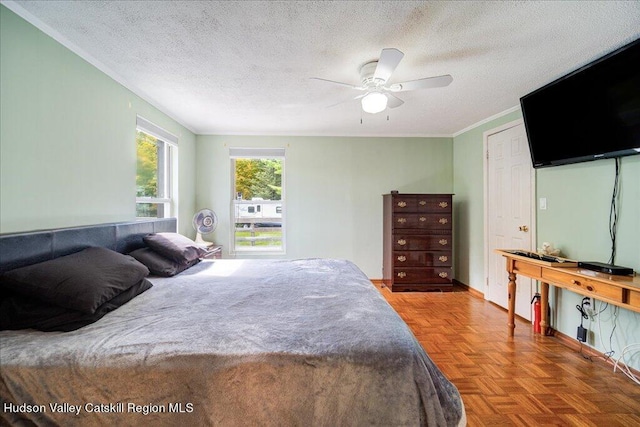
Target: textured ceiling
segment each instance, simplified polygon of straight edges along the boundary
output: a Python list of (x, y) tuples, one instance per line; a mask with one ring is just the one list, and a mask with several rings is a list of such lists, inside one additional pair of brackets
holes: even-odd
[[(364, 1), (2, 1), (7, 6), (197, 134), (324, 135), (359, 136), (421, 136), (452, 135), (490, 117), (518, 106), (521, 96), (633, 40), (640, 37), (640, 1), (553, 1), (549, 2), (495, 1), (440, 1), (436, 2)], [(357, 100), (327, 107), (360, 94), (350, 88), (309, 79), (314, 76), (359, 85), (359, 69), (364, 63), (377, 59), (382, 48), (395, 47), (406, 55), (390, 79), (390, 83), (451, 73), (454, 80), (449, 87), (399, 93), (405, 105), (378, 115), (363, 114)]]

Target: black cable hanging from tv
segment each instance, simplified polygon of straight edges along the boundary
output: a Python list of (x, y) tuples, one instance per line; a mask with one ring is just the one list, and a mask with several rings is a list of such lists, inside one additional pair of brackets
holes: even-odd
[(615, 157), (615, 177), (610, 209), (609, 224), (609, 231), (611, 239), (611, 255), (609, 260), (609, 264), (615, 264), (616, 248), (616, 234), (617, 230), (618, 208), (618, 202), (620, 191), (620, 181), (619, 177), (620, 173), (620, 157)]

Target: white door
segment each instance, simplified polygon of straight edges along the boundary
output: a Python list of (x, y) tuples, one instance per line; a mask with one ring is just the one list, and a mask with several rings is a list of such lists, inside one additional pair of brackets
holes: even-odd
[[(495, 130), (485, 133), (487, 186), (486, 191), (487, 215), (486, 224), (487, 232), (488, 274), (486, 298), (499, 305), (506, 308), (508, 303), (508, 295), (507, 291), (508, 277), (505, 258), (494, 253), (494, 249), (514, 249), (533, 250), (534, 238), (532, 206), (533, 194), (533, 172), (524, 125), (520, 121)], [(523, 276), (517, 276), (516, 314), (531, 321), (532, 280)]]

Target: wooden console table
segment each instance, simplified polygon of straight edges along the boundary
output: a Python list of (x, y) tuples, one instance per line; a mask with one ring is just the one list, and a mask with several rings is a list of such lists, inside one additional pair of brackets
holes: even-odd
[(546, 308), (548, 306), (549, 284), (586, 296), (636, 312), (640, 312), (640, 276), (618, 276), (605, 274), (577, 267), (577, 262), (549, 262), (514, 254), (504, 249), (499, 249), (495, 251), (506, 258), (506, 267), (509, 279), (508, 286), (508, 335), (513, 338), (515, 326), (515, 313), (516, 275), (520, 274), (541, 282), (540, 288), (541, 316), (541, 331), (546, 331), (548, 326), (548, 312)]

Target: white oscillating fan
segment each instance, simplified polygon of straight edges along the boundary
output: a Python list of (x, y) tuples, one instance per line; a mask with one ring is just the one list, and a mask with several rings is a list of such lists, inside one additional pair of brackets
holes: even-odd
[(211, 245), (212, 243), (203, 240), (202, 235), (212, 233), (216, 229), (218, 222), (217, 216), (212, 210), (208, 209), (202, 209), (194, 215), (192, 224), (197, 233), (196, 236), (195, 242), (199, 244), (206, 245)]

